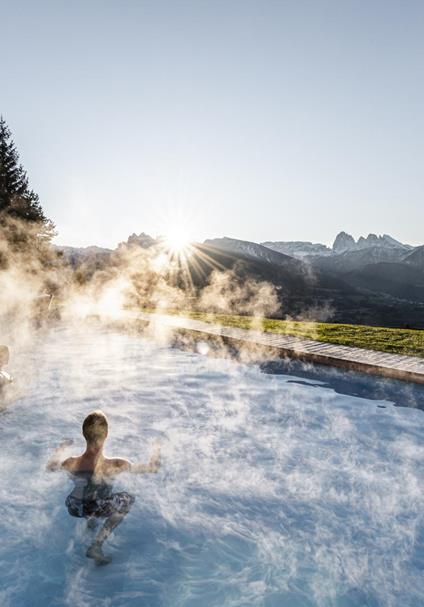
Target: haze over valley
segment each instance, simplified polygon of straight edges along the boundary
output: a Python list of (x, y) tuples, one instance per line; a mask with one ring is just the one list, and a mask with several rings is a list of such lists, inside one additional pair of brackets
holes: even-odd
[[(268, 282), (276, 288), (281, 308), (273, 312), (274, 317), (303, 319), (411, 328), (424, 328), (424, 245), (413, 247), (386, 234), (361, 236), (356, 240), (345, 231), (336, 235), (332, 248), (323, 244), (299, 241), (270, 241), (255, 243), (228, 237), (209, 239), (201, 243), (191, 243), (186, 262), (194, 287), (203, 288), (208, 284), (213, 269), (230, 270), (235, 281), (242, 281), (249, 279)], [(131, 235), (114, 250), (94, 246), (85, 248), (55, 247), (71, 265), (91, 274), (108, 266), (116, 256), (126, 250), (147, 250), (159, 245), (161, 240), (144, 233)]]

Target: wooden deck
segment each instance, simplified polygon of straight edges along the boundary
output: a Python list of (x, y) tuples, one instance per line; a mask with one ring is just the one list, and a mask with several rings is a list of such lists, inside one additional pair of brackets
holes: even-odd
[(223, 326), (178, 316), (142, 313), (137, 317), (150, 323), (155, 323), (172, 328), (176, 330), (223, 338), (227, 343), (241, 343), (268, 348), (282, 357), (296, 358), (301, 360), (338, 367), (424, 384), (424, 359), (409, 356), (392, 354), (366, 349), (327, 343), (285, 335)]

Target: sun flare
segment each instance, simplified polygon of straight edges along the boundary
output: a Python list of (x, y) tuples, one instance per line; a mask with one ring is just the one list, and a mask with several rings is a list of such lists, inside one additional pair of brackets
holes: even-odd
[(168, 231), (164, 236), (164, 245), (171, 253), (176, 254), (187, 254), (190, 248), (190, 237), (188, 233), (184, 229), (180, 228), (175, 228)]

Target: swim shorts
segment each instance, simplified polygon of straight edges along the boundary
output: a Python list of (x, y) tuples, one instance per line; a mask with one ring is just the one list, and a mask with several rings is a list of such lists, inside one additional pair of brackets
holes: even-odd
[(104, 498), (98, 498), (94, 500), (82, 500), (70, 495), (66, 498), (65, 504), (70, 515), (81, 518), (84, 517), (108, 517), (115, 513), (127, 514), (135, 500), (135, 497), (126, 492), (119, 492)]

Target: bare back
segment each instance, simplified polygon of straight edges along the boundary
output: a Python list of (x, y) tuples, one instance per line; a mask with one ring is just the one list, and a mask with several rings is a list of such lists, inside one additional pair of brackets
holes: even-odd
[(131, 467), (131, 462), (122, 458), (107, 458), (102, 455), (98, 455), (94, 458), (85, 452), (83, 455), (68, 458), (62, 462), (61, 467), (71, 473), (75, 474), (84, 472), (91, 473), (98, 478), (111, 477), (126, 471), (130, 471)]

